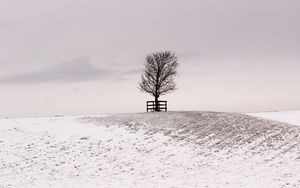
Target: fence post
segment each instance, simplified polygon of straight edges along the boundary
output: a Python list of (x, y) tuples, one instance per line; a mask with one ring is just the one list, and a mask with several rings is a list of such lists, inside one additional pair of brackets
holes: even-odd
[(154, 110), (158, 109), (158, 111), (163, 111), (161, 110), (167, 111), (167, 101), (158, 101), (157, 105), (155, 102), (156, 101), (146, 101), (146, 108), (147, 112), (152, 111), (156, 111)]

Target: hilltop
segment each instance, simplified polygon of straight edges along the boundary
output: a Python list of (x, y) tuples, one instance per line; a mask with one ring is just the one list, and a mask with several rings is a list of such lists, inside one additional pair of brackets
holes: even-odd
[(168, 112), (160, 113), (117, 114), (113, 115), (75, 117), (62, 117), (0, 120), (0, 187), (143, 187), (295, 187), (300, 186), (300, 127), (283, 123), (241, 114), (214, 112)]

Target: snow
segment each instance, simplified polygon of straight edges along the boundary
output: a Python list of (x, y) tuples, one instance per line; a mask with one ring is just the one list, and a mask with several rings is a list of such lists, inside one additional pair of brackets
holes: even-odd
[(284, 122), (295, 125), (299, 125), (300, 127), (300, 111), (280, 111), (276, 112), (272, 112), (256, 113), (250, 113), (248, 114), (256, 117), (259, 117), (272, 120)]
[(15, 187), (65, 187), (147, 187), (288, 187), (300, 187), (300, 170), (299, 127), (272, 121), (258, 119), (248, 115), (206, 112), (170, 112), (166, 113), (149, 113), (109, 115), (78, 117), (61, 117), (14, 119), (0, 119), (0, 188)]

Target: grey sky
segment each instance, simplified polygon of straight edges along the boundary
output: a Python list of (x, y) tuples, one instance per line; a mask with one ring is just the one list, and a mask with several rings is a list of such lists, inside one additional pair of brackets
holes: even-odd
[[(72, 114), (114, 112), (132, 112), (144, 110), (144, 101), (151, 98), (136, 89), (144, 58), (149, 53), (159, 50), (173, 50), (178, 54), (180, 66), (178, 81), (179, 91), (163, 98), (170, 100), (171, 110), (202, 110), (247, 111), (293, 109), (300, 109), (300, 88), (297, 86), (300, 80), (300, 34), (300, 1), (296, 0), (153, 0), (46, 0), (42, 1), (36, 0), (2, 0), (0, 4), (0, 104), (0, 116), (16, 116), (49, 115), (59, 113)], [(69, 101), (74, 94), (74, 100)]]
[(97, 80), (101, 81), (105, 81), (109, 80), (114, 81), (125, 79), (126, 77), (140, 73), (141, 71), (136, 69), (128, 70), (121, 70), (116, 68), (112, 70), (113, 69), (101, 69), (97, 67), (91, 63), (89, 58), (84, 57), (78, 58), (71, 61), (65, 62), (36, 71), (25, 73), (21, 73), (6, 77), (0, 80), (0, 84), (32, 84), (52, 82), (60, 83), (77, 82), (97, 81)]

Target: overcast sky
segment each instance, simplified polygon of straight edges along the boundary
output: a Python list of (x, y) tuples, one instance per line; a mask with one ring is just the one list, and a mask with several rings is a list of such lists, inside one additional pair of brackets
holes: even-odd
[(300, 109), (300, 10), (300, 0), (149, 0), (0, 0), (0, 116), (45, 116), (59, 114), (83, 114), (141, 112), (145, 111), (145, 100), (152, 100), (151, 96), (140, 92), (137, 88), (145, 56), (153, 51), (168, 50), (176, 51), (179, 61), (178, 91), (160, 98), (168, 100), (170, 110), (204, 110), (246, 112), (276, 110), (287, 110)]

